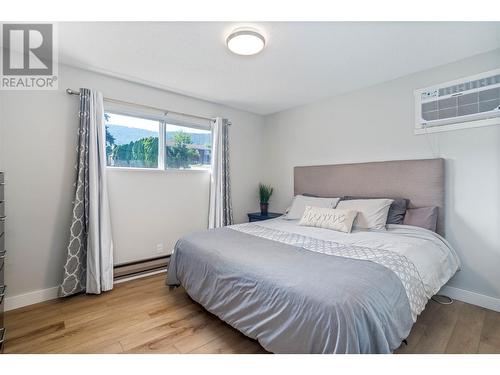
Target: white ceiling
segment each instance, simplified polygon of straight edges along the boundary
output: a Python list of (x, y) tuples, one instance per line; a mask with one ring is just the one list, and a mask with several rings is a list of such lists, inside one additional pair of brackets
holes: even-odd
[[(369, 86), (494, 49), (500, 47), (500, 23), (462, 23), (456, 22), (428, 23), (349, 22), (307, 23), (303, 22), (271, 23), (172, 22), (160, 23), (129, 23), (108, 22), (104, 23), (59, 23), (59, 54), (61, 63), (130, 78), (162, 88), (260, 114), (268, 114), (319, 100), (323, 98)], [(225, 38), (236, 26), (249, 25), (260, 29), (266, 37), (267, 45), (262, 53), (248, 57), (234, 55), (225, 47)]]

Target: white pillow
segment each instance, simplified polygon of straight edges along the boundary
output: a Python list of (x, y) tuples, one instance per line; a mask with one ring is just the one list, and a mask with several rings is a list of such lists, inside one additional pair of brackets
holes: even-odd
[(355, 229), (385, 229), (389, 208), (393, 201), (392, 199), (357, 199), (355, 200), (344, 200), (338, 203), (337, 208), (345, 210), (354, 210), (358, 212), (358, 214), (354, 222), (353, 227)]
[(341, 198), (323, 198), (306, 196), (300, 195), (296, 195), (293, 199), (291, 205), (284, 215), (284, 219), (293, 220), (301, 219), (304, 212), (307, 206), (329, 208), (335, 208), (340, 199)]
[(351, 231), (352, 226), (357, 214), (357, 211), (315, 207), (307, 206), (303, 215), (299, 223), (299, 225), (309, 226), (330, 229), (347, 233)]

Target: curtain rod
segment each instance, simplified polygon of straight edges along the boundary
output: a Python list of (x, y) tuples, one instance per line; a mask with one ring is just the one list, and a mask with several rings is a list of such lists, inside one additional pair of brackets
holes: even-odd
[[(120, 104), (133, 105), (131, 106), (141, 107), (153, 110), (161, 111), (167, 113), (171, 113), (185, 116), (190, 117), (197, 118), (210, 121), (212, 122), (216, 120), (215, 119), (206, 117), (179, 112), (168, 110), (158, 108), (150, 106), (139, 104), (134, 103), (121, 100), (114, 99), (108, 98), (104, 98), (104, 100)], [(80, 95), (80, 91), (74, 90), (67, 88), (65, 93), (72, 95)], [(227, 125), (231, 125), (230, 121)]]

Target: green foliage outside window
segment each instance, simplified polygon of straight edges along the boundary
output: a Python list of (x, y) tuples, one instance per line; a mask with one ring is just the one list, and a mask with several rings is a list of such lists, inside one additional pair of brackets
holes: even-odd
[(129, 144), (119, 145), (115, 146), (112, 150), (111, 155), (114, 162), (114, 166), (156, 168), (158, 165), (158, 137), (146, 137), (130, 143)]
[(198, 150), (192, 148), (188, 148), (188, 145), (192, 144), (191, 136), (181, 131), (175, 133), (173, 138), (174, 144), (173, 146), (167, 146), (167, 168), (190, 168), (191, 164), (196, 163), (198, 160), (200, 155)]
[[(107, 156), (111, 155), (112, 151), (115, 146), (115, 139), (113, 135), (109, 132), (109, 127), (107, 126), (105, 126), (105, 130), (106, 146), (106, 154)], [(106, 114), (104, 115), (109, 117), (109, 115)]]
[[(106, 154), (108, 158), (108, 164), (118, 167), (133, 167), (158, 168), (158, 137), (146, 137), (126, 144), (116, 145), (115, 140), (106, 127)], [(174, 134), (173, 141), (173, 145), (167, 147), (167, 168), (182, 168), (186, 169), (191, 167), (191, 165), (199, 163), (200, 155), (198, 150), (189, 147), (192, 143), (191, 135), (180, 131)], [(109, 163), (110, 159), (112, 159), (113, 163)]]

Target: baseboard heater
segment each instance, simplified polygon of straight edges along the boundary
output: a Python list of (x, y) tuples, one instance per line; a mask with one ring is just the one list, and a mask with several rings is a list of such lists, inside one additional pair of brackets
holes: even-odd
[(130, 262), (117, 265), (114, 266), (114, 281), (126, 278), (143, 274), (149, 273), (153, 271), (158, 271), (163, 269), (167, 269), (170, 257), (170, 255), (160, 257), (152, 258), (138, 261)]

